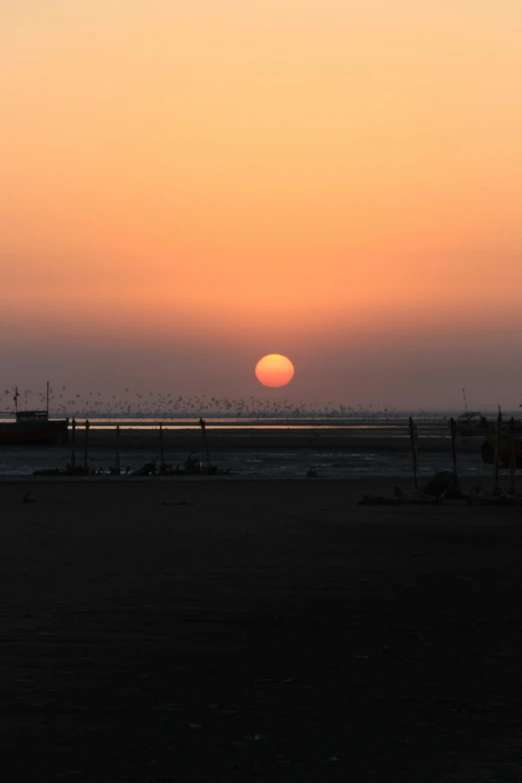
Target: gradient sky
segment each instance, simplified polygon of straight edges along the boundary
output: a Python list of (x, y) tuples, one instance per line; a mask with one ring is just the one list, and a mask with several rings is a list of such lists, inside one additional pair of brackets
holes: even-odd
[(471, 407), (516, 406), (522, 402), (522, 3), (518, 0), (393, 0), (88, 0), (17, 0), (0, 8), (0, 166), (0, 328), (1, 384), (35, 386), (50, 377), (55, 383), (114, 390), (130, 385), (185, 394), (267, 395), (254, 377), (255, 362), (266, 353), (286, 353), (296, 365), (296, 376), (284, 394), (294, 399), (404, 407), (460, 407), (465, 386)]

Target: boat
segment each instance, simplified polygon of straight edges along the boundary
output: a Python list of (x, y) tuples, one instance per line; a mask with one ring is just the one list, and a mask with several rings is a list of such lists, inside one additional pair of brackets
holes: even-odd
[(48, 410), (34, 410), (32, 411), (17, 411), (15, 421), (0, 423), (0, 445), (67, 445), (69, 419), (57, 420), (50, 419)]
[[(456, 434), (463, 437), (483, 436), (488, 438), (490, 433), (495, 431), (496, 425), (496, 419), (487, 419), (481, 412), (475, 411), (468, 411), (458, 416), (455, 420), (457, 430)], [(509, 425), (518, 436), (522, 435), (522, 420), (512, 418)]]
[(477, 411), (468, 411), (458, 416), (455, 421), (457, 430), (456, 429), (456, 434), (460, 436), (469, 437), (480, 435), (484, 435), (485, 431), (487, 431), (488, 423), (486, 417)]
[[(514, 453), (515, 467), (519, 468), (522, 467), (522, 439), (513, 436), (509, 430), (501, 429), (499, 439), (499, 466), (503, 468), (510, 468), (511, 462), (512, 448)], [(488, 464), (494, 464), (496, 437), (496, 433), (491, 429), (486, 439), (482, 444), (480, 450), (483, 461)]]

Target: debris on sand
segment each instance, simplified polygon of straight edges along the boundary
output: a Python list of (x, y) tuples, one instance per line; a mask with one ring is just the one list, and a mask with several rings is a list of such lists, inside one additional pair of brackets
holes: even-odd
[(485, 506), (492, 505), (500, 507), (522, 506), (522, 495), (513, 491), (503, 492), (498, 487), (489, 492), (480, 486), (471, 493), (466, 494), (461, 491), (456, 473), (447, 469), (434, 474), (422, 491), (415, 489), (405, 492), (400, 487), (394, 486), (394, 497), (367, 494), (359, 501), (359, 505), (379, 505), (386, 506), (411, 505), (429, 505), (440, 504), (443, 500), (452, 499), (467, 501), (468, 505)]
[(134, 470), (129, 473), (130, 476), (148, 476), (156, 474), (156, 461), (152, 461), (146, 463), (138, 469)]
[(443, 470), (435, 473), (433, 477), (429, 480), (424, 490), (425, 494), (441, 498), (458, 498), (462, 497), (457, 474), (453, 471), (447, 470)]
[(401, 505), (405, 504), (416, 505), (432, 505), (440, 503), (444, 498), (452, 498), (459, 499), (464, 497), (460, 490), (457, 474), (454, 471), (445, 470), (435, 473), (423, 490), (415, 489), (406, 492), (396, 485), (394, 488), (394, 497), (391, 498), (377, 495), (364, 495), (360, 505)]
[(383, 496), (368, 494), (363, 496), (363, 498), (358, 505), (384, 505), (388, 506), (409, 505), (434, 505), (440, 503), (440, 498), (428, 495), (418, 490), (414, 490), (406, 493), (395, 486), (395, 497), (391, 498)]
[(516, 506), (522, 506), (522, 495), (518, 494), (505, 494), (500, 491), (492, 493), (482, 492), (480, 494), (465, 496), (469, 506), (470, 505), (487, 506), (491, 505), (498, 506), (507, 506), (511, 507)]

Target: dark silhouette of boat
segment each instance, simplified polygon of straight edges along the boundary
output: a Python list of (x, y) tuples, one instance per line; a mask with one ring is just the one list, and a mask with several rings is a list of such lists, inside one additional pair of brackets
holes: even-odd
[(456, 434), (460, 436), (469, 437), (480, 435), (482, 435), (487, 431), (488, 423), (486, 417), (477, 411), (470, 411), (462, 414), (456, 419)]
[[(507, 429), (503, 428), (499, 434), (498, 443), (498, 454), (499, 466), (503, 468), (509, 468), (513, 459), (514, 461), (514, 466), (518, 468), (522, 467), (522, 440), (511, 433)], [(483, 461), (487, 464), (494, 464), (496, 440), (496, 433), (491, 429), (486, 439), (482, 444), (480, 450)]]
[(0, 445), (66, 445), (68, 438), (68, 419), (60, 420), (49, 419), (48, 411), (36, 410), (34, 411), (17, 411), (15, 422), (0, 423)]

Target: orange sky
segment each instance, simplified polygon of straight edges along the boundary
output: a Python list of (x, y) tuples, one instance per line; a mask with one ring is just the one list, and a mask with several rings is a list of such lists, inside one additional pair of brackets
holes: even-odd
[[(6, 383), (22, 374), (29, 382), (45, 362), (54, 373), (81, 381), (83, 371), (118, 386), (141, 365), (151, 386), (182, 381), (187, 393), (205, 385), (238, 396), (254, 389), (253, 366), (265, 353), (287, 353), (297, 366), (291, 392), (300, 398), (381, 400), (383, 385), (399, 406), (459, 406), (461, 386), (471, 386), (482, 403), (516, 405), (522, 400), (522, 370), (513, 369), (514, 354), (520, 355), (522, 270), (522, 6), (519, 1), (358, 0), (190, 0), (91, 0), (87, 3), (22, 0), (3, 10), (0, 37), (1, 90), (0, 325)], [(173, 356), (171, 376), (159, 367), (167, 350)], [(63, 368), (59, 358), (72, 339), (76, 347)], [(418, 369), (425, 362), (424, 374), (438, 373), (419, 386)], [(440, 367), (426, 359), (426, 352), (444, 357)], [(120, 360), (103, 364), (104, 351)]]

